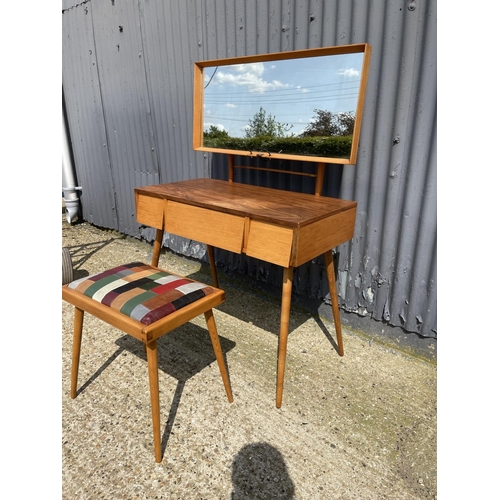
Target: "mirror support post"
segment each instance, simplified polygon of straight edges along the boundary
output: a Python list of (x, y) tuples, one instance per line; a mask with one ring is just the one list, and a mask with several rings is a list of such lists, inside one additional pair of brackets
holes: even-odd
[(325, 164), (324, 162), (318, 162), (317, 165), (316, 183), (315, 190), (315, 195), (320, 196), (322, 191), (324, 174)]
[(229, 182), (233, 182), (234, 180), (234, 156), (233, 154), (229, 154), (228, 157), (228, 178)]

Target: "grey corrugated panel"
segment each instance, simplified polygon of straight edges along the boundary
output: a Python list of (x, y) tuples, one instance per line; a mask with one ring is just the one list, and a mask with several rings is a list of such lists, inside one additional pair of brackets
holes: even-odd
[[(178, 84), (176, 80), (179, 69), (175, 63), (174, 34), (169, 2), (159, 5), (152, 5), (144, 4), (142, 13), (144, 21), (143, 30), (147, 60), (147, 73), (151, 91), (151, 102), (155, 120), (155, 125), (158, 132), (158, 147), (161, 161), (162, 171), (167, 174), (165, 179), (161, 176), (162, 182), (168, 182), (176, 178), (179, 167), (179, 158), (186, 149), (180, 134)], [(159, 24), (154, 26), (155, 21)], [(156, 11), (152, 10), (157, 7)]]
[(415, 286), (414, 272), (417, 260), (427, 286), (430, 278), (428, 271), (435, 259), (434, 241), (436, 217), (427, 207), (425, 223), (421, 224), (422, 203), (427, 199), (435, 200), (435, 157), (429, 154), (435, 139), (436, 95), (436, 26), (435, 1), (420, 3), (414, 12), (387, 2), (385, 11), (381, 11), (371, 19), (379, 25), (381, 15), (390, 28), (377, 33), (379, 40), (367, 40), (374, 46), (360, 152), (355, 175), (351, 172), (344, 176), (342, 196), (358, 200), (358, 212), (355, 237), (351, 245), (344, 247), (341, 257), (343, 298), (342, 302), (346, 309), (361, 312), (365, 310), (376, 319), (383, 319), (394, 325), (426, 335), (432, 335), (437, 331), (435, 305), (429, 313), (427, 291), (422, 289), (419, 282), (420, 293), (413, 294), (409, 314), (411, 287)]
[[(225, 177), (226, 157), (192, 151), (192, 67), (197, 60), (363, 42), (372, 44), (372, 59), (357, 166), (327, 166), (324, 194), (358, 201), (358, 211), (354, 239), (338, 248), (339, 288), (342, 307), (428, 336), (436, 332), (435, 127), (436, 2), (369, 1), (213, 0), (115, 2), (114, 11), (109, 2), (94, 0), (88, 3), (98, 29), (96, 44), (102, 90), (102, 105), (98, 102), (96, 85), (82, 84), (81, 72), (95, 75), (87, 63), (72, 59), (82, 56), (74, 46), (65, 56), (65, 88), (69, 85), (70, 114), (80, 112), (75, 104), (80, 98), (95, 119), (70, 117), (73, 135), (90, 137), (77, 153), (77, 169), (91, 181), (104, 183), (103, 196), (92, 199), (91, 207), (84, 207), (84, 213), (98, 214), (103, 226), (113, 222), (113, 210), (118, 212), (120, 231), (135, 234), (132, 193), (134, 185), (206, 176)], [(215, 253), (223, 267), (248, 273), (267, 282), (281, 284), (281, 269), (240, 255), (220, 251)], [(319, 258), (295, 270), (294, 287), (299, 293), (324, 299), (327, 292), (323, 261)], [(296, 177), (244, 171), (237, 174), (246, 182), (301, 191), (310, 191), (310, 184)], [(167, 234), (164, 242), (176, 251), (206, 259), (203, 246)], [(108, 159), (98, 147), (103, 126), (96, 118), (104, 115), (109, 136), (111, 124), (119, 127), (119, 134), (109, 140), (111, 147)], [(73, 20), (63, 20), (63, 29), (81, 29), (88, 24), (76, 7), (64, 14)], [(123, 40), (130, 45), (119, 56), (113, 51), (119, 14), (124, 24)], [(300, 168), (302, 164), (282, 162), (288, 168)], [(142, 62), (133, 54), (142, 47)], [(131, 113), (126, 115), (118, 111), (125, 106)], [(127, 81), (119, 81), (116, 77), (119, 71)], [(100, 166), (88, 165), (87, 157)], [(89, 32), (81, 40), (88, 44)], [(143, 234), (152, 239), (152, 230)], [(109, 198), (116, 198), (116, 208)], [(148, 151), (153, 146), (156, 156)]]
[(391, 306), (400, 317), (401, 321), (412, 331), (423, 329), (426, 325), (424, 310), (427, 296), (430, 292), (429, 286), (433, 287), (431, 277), (432, 257), (436, 250), (437, 203), (436, 198), (437, 185), (436, 132), (437, 98), (436, 85), (436, 32), (432, 23), (422, 24), (421, 43), (422, 51), (416, 59), (415, 69), (419, 76), (418, 80), (415, 84), (415, 96), (413, 122), (408, 128), (409, 153), (407, 159), (407, 181), (404, 196), (405, 202), (402, 211), (404, 222), (398, 248), (397, 272), (403, 269), (411, 272), (409, 279), (401, 280), (393, 288), (394, 297)]
[(116, 191), (116, 207), (118, 222), (118, 230), (128, 234), (138, 234), (138, 227), (135, 217), (133, 188), (137, 186), (159, 183), (158, 163), (156, 155), (156, 143), (150, 108), (150, 102), (146, 81), (145, 61), (141, 36), (139, 11), (136, 4), (129, 2), (92, 2), (92, 9), (102, 101), (107, 132), (107, 140), (111, 163), (111, 173)]
[(141, 4), (141, 14), (143, 21), (143, 35), (145, 50), (147, 54), (147, 75), (150, 92), (152, 110), (158, 143), (161, 182), (169, 182), (186, 178), (203, 177), (209, 175), (207, 156), (193, 151), (192, 142), (193, 93), (192, 86), (194, 62), (203, 58), (203, 49), (199, 39), (201, 18), (199, 2), (153, 2)]
[(99, 226), (117, 228), (109, 155), (105, 146), (106, 130), (100, 92), (99, 78), (96, 60), (96, 48), (94, 42), (91, 9), (90, 3), (86, 8), (76, 7), (63, 15), (62, 38), (63, 86), (78, 185), (82, 187), (81, 197), (82, 213), (84, 219)]

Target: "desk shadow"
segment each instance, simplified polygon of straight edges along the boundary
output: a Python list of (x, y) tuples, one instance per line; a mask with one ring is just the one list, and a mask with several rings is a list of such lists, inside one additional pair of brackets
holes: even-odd
[[(224, 272), (218, 269), (219, 287), (225, 291), (226, 299), (217, 309), (244, 322), (252, 324), (278, 337), (280, 328), (281, 302), (281, 289), (273, 285), (260, 283), (247, 277), (238, 279), (226, 276)], [(291, 308), (300, 314), (290, 314), (289, 333), (300, 327), (308, 318), (312, 317), (335, 351), (339, 354), (335, 328), (332, 317), (330, 330), (321, 318), (319, 312), (320, 308), (324, 308), (325, 304), (322, 300), (305, 298), (293, 292)], [(211, 285), (212, 279), (207, 264), (204, 263), (205, 269), (191, 274), (187, 277)]]
[[(332, 322), (333, 336), (330, 332), (323, 321), (318, 314), (313, 314), (313, 318), (314, 318), (318, 326), (321, 330), (331, 345), (339, 355), (339, 348), (336, 339), (333, 335), (336, 337), (336, 332), (334, 324), (332, 318)], [(319, 310), (319, 305), (318, 308)]]
[(232, 464), (232, 476), (233, 490), (231, 494), (231, 500), (265, 500), (272, 499), (293, 500), (295, 496), (295, 486), (289, 475), (287, 466), (281, 453), (274, 447), (267, 443), (252, 443), (243, 447), (234, 458)]
[[(165, 450), (174, 424), (175, 418), (186, 382), (207, 367), (212, 365), (219, 375), (220, 381), (220, 395), (226, 398), (224, 387), (209, 335), (207, 330), (191, 323), (186, 323), (157, 340), (158, 356), (158, 369), (177, 380), (177, 386), (172, 401), (165, 429), (162, 438), (162, 455)], [(115, 341), (119, 348), (103, 364), (78, 390), (78, 394), (82, 392), (121, 354), (126, 351), (139, 357), (144, 361), (144, 369), (147, 374), (147, 357), (142, 342), (128, 335), (124, 335)], [(224, 337), (219, 336), (222, 351), (225, 359), (227, 353), (235, 347), (236, 343)], [(149, 384), (143, 389), (149, 393)]]

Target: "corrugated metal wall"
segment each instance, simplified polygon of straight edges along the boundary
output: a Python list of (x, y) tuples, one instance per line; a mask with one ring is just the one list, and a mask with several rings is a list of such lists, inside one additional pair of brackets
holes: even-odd
[[(437, 333), (436, 255), (437, 227), (436, 176), (436, 1), (366, 0), (89, 0), (81, 2), (64, 0), (62, 22), (63, 48), (63, 86), (78, 182), (82, 189), (81, 203), (84, 220), (131, 235), (152, 238), (152, 231), (139, 227), (135, 221), (133, 187), (199, 177), (225, 178), (226, 157), (192, 151), (192, 91), (193, 63), (199, 60), (365, 42), (372, 44), (372, 58), (357, 166), (327, 166), (324, 194), (358, 201), (358, 209), (354, 240), (337, 248), (340, 303), (343, 308), (429, 337)], [(297, 293), (329, 301), (324, 265), (321, 258), (304, 265), (295, 271), (294, 286)], [(243, 256), (217, 251), (218, 264), (274, 284), (281, 284), (281, 269)], [(244, 171), (239, 181), (312, 193), (312, 186), (297, 177)], [(163, 243), (181, 253), (205, 259), (204, 247), (168, 234)]]

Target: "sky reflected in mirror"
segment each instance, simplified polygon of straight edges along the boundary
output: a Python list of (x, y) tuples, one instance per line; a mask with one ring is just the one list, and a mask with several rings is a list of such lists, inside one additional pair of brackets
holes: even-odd
[(252, 122), (258, 116), (266, 119), (273, 118), (275, 124), (280, 125), (281, 137), (300, 137), (306, 131), (311, 128), (310, 124), (318, 120), (317, 110), (325, 111), (335, 115), (339, 113), (349, 113), (354, 116), (357, 104), (363, 60), (363, 53), (342, 54), (211, 67), (204, 67), (203, 132), (215, 129), (226, 132), (231, 137), (237, 138), (248, 137)]

